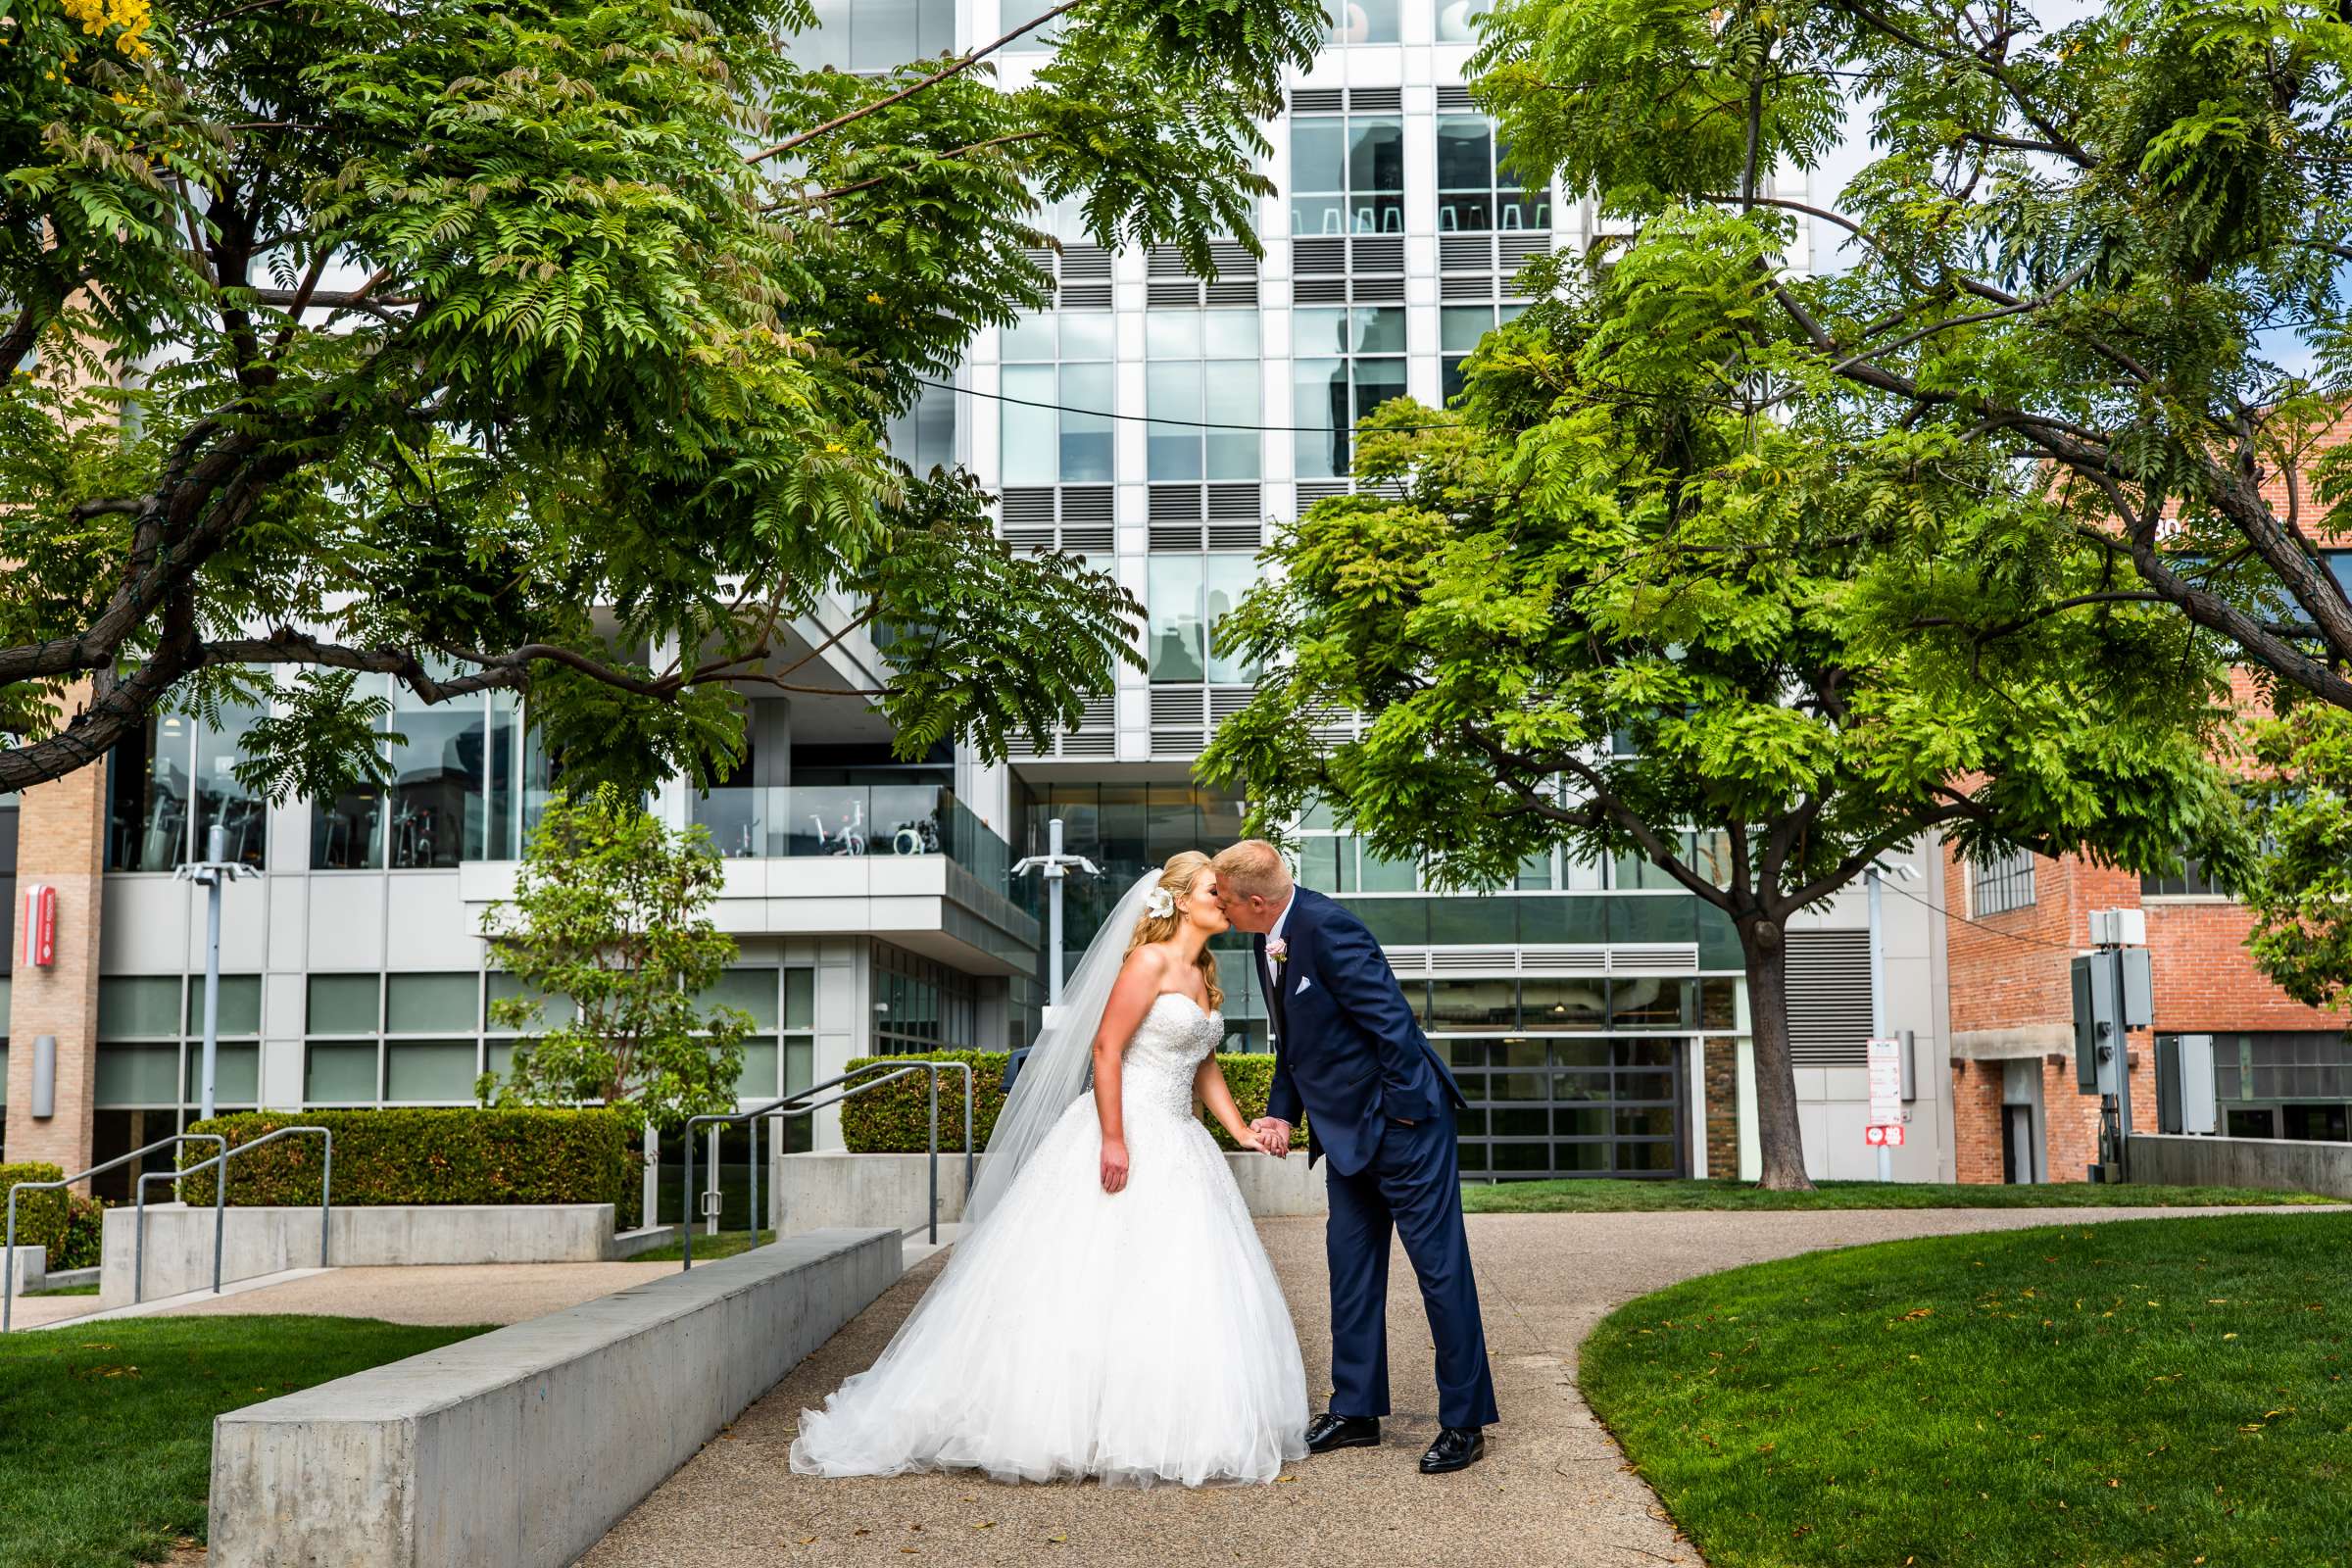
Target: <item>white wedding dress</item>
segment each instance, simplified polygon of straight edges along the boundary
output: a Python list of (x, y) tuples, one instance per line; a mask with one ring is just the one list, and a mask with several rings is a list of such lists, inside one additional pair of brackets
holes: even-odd
[(1305, 1452), (1306, 1398), (1301, 1358), (1285, 1299), (1222, 1152), (1195, 1114), (1194, 1074), (1222, 1036), (1221, 1020), (1179, 993), (1164, 993), (1151, 1005), (1124, 1054), (1122, 1109), (1131, 1177), (1121, 1194), (1105, 1194), (1100, 1180), (1101, 1134), (1091, 1090), (1073, 1101), (976, 1232), (967, 1237), (876, 1363), (803, 1417), (790, 1458), (795, 1472), (839, 1477), (971, 1467), (1006, 1483), (1094, 1476), (1110, 1485), (1267, 1482)]

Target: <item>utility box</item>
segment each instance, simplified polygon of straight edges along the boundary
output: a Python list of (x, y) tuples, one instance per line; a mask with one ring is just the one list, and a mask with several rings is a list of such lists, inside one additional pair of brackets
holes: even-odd
[(2079, 1092), (2087, 1095), (2102, 1093), (2101, 1048), (2118, 1043), (2114, 1025), (2118, 1016), (2114, 981), (2114, 966), (2103, 953), (2074, 957), (2071, 964), (2075, 1049)]
[[(2122, 1026), (2127, 1029), (2145, 1029), (2153, 1027), (2152, 992), (2152, 971), (2149, 951), (2144, 947), (2124, 947), (2119, 953), (2122, 974)], [(2140, 911), (2117, 911), (2136, 914)]]

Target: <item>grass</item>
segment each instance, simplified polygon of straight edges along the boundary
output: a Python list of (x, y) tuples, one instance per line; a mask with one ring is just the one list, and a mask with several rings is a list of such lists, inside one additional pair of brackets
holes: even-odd
[(110, 1568), (162, 1560), (179, 1540), (205, 1538), (213, 1419), (217, 1414), (470, 1337), (483, 1329), (394, 1325), (378, 1321), (308, 1316), (242, 1316), (118, 1321), (0, 1337), (0, 1568)]
[(1541, 1180), (1463, 1185), (1464, 1208), (1469, 1213), (1597, 1212), (1715, 1209), (1796, 1210), (1889, 1208), (2024, 1208), (2065, 1206), (2239, 1206), (2265, 1204), (2327, 1204), (2339, 1200), (2314, 1194), (2233, 1188), (2108, 1184), (1978, 1185), (1826, 1181), (1810, 1192), (1769, 1192), (1736, 1181)]
[(64, 1286), (22, 1292), (22, 1298), (67, 1297), (95, 1297), (101, 1293), (101, 1286), (97, 1284)]
[[(735, 1255), (749, 1250), (752, 1246), (748, 1231), (741, 1228), (722, 1231), (714, 1236), (696, 1231), (694, 1238), (694, 1258), (699, 1263)], [(636, 1254), (627, 1261), (635, 1262), (683, 1262), (683, 1245), (674, 1244)], [(765, 1246), (775, 1241), (775, 1232), (770, 1229), (760, 1231), (759, 1245)]]
[(2352, 1213), (2162, 1219), (1898, 1242), (1824, 1252), (1706, 1276), (1631, 1302), (1603, 1321), (1582, 1350), (1581, 1387), (1712, 1568), (1824, 1568), (1828, 1565), (1984, 1568), (2051, 1564), (2129, 1568), (2345, 1563), (2352, 1537)]

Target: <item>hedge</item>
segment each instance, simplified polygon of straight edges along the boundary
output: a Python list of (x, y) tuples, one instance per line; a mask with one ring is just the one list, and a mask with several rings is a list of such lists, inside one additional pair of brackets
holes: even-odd
[[(914, 1073), (849, 1100), (841, 1107), (844, 1142), (853, 1152), (924, 1152), (929, 1149), (927, 1074)], [(1007, 1053), (939, 1052), (920, 1056), (869, 1056), (851, 1059), (848, 1070), (904, 1066), (910, 1058), (964, 1062), (972, 1066), (976, 1098), (974, 1127), (975, 1144), (984, 1150), (1004, 1103), (1003, 1076), (1008, 1057)], [(1245, 1121), (1263, 1115), (1275, 1059), (1271, 1054), (1219, 1054), (1219, 1062)], [(963, 1075), (944, 1072), (940, 1078), (939, 1114), (940, 1148), (960, 1152), (962, 1145)], [(1202, 1119), (1221, 1148), (1237, 1147), (1203, 1110)]]
[[(50, 1269), (67, 1266), (56, 1261), (65, 1247), (70, 1224), (70, 1205), (65, 1191), (27, 1192), (17, 1197), (16, 1244), (23, 1247), (42, 1247), (48, 1250)], [(18, 1183), (59, 1181), (67, 1174), (61, 1166), (44, 1162), (0, 1163), (0, 1234), (4, 1234), (7, 1190)]]
[[(615, 1203), (617, 1228), (632, 1229), (642, 1208), (642, 1156), (630, 1148), (624, 1122), (612, 1110), (523, 1108), (390, 1108), (236, 1113), (193, 1123), (191, 1133), (220, 1133), (235, 1148), (284, 1126), (327, 1127), (334, 1135), (333, 1201), (336, 1205)], [(303, 1205), (318, 1201), (321, 1141), (295, 1136), (237, 1159), (231, 1165), (227, 1200), (232, 1206)], [(183, 1197), (191, 1204), (209, 1203), (213, 1195), (213, 1171), (207, 1170), (182, 1181)], [(207, 1148), (182, 1145), (178, 1163), (190, 1167), (210, 1156)]]

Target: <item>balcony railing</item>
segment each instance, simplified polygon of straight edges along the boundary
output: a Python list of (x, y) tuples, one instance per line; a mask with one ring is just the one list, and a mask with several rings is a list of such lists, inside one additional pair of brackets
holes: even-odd
[(716, 852), (726, 858), (789, 858), (946, 856), (994, 889), (1005, 889), (1010, 857), (1007, 844), (943, 787), (930, 784), (714, 788), (693, 803), (693, 819), (708, 829)]

